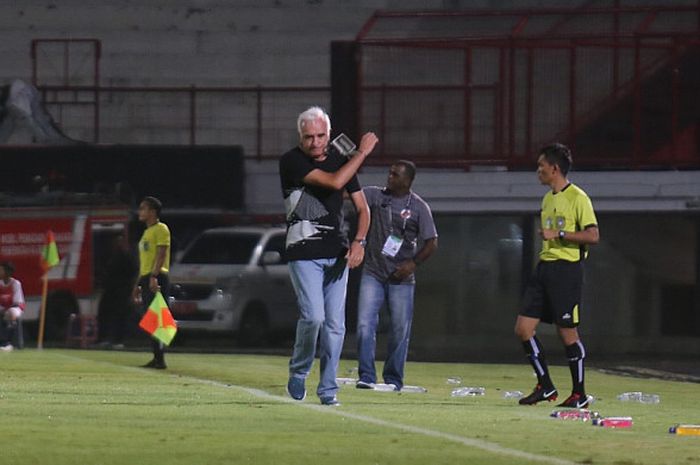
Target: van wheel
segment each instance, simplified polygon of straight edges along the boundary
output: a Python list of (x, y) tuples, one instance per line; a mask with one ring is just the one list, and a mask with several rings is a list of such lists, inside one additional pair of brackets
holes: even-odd
[(250, 305), (245, 309), (238, 332), (238, 337), (240, 344), (247, 347), (256, 346), (263, 346), (268, 342), (269, 332), (269, 326), (267, 316), (263, 305)]

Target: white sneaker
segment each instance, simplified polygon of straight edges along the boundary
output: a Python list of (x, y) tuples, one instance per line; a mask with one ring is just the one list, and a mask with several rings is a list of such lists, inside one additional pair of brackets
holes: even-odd
[(8, 344), (4, 346), (2, 346), (0, 347), (0, 351), (7, 352), (13, 351), (14, 349), (15, 348), (11, 345), (13, 344)]

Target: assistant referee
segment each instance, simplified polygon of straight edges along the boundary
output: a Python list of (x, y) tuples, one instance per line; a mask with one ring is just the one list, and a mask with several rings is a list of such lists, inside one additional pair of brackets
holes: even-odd
[[(133, 294), (141, 304), (141, 315), (145, 313), (156, 294), (159, 290), (167, 299), (170, 284), (169, 277), (171, 237), (170, 231), (167, 225), (159, 220), (162, 207), (161, 201), (154, 197), (148, 196), (143, 198), (138, 209), (139, 220), (145, 224), (146, 228), (139, 242), (139, 279)], [(152, 337), (153, 359), (141, 366), (146, 368), (167, 369), (164, 356), (164, 347), (163, 343)]]

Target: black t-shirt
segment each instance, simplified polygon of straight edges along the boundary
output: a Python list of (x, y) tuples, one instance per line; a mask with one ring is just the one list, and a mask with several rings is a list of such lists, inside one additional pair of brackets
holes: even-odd
[(287, 256), (289, 260), (308, 260), (322, 258), (332, 258), (340, 256), (348, 246), (347, 239), (343, 233), (341, 227), (343, 220), (342, 208), (343, 200), (343, 190), (352, 193), (360, 191), (361, 187), (356, 176), (352, 177), (342, 190), (335, 190), (313, 185), (304, 185), (303, 178), (314, 169), (320, 169), (327, 172), (336, 172), (348, 159), (331, 151), (324, 161), (318, 162), (306, 155), (300, 148), (296, 147), (283, 155), (279, 163), (281, 186), (284, 198), (287, 217)]

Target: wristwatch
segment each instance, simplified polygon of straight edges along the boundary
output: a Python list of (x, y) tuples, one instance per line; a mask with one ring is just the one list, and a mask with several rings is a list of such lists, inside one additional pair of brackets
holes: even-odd
[(353, 240), (355, 241), (353, 242), (357, 242), (364, 248), (365, 248), (367, 243), (366, 239), (362, 238), (357, 238)]
[(563, 230), (559, 230), (558, 235), (559, 238), (561, 239), (565, 239), (566, 232)]

